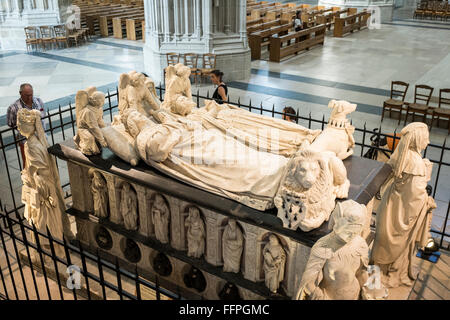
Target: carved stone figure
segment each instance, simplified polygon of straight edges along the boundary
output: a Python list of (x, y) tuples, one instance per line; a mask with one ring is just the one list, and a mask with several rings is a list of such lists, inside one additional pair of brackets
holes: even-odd
[(345, 167), (340, 159), (336, 157), (330, 152), (323, 152), (319, 153), (307, 149), (302, 151), (295, 157), (291, 159), (287, 167), (285, 175), (281, 182), (279, 190), (274, 200), (275, 205), (278, 209), (278, 216), (283, 222), (283, 226), (295, 230), (299, 227), (304, 231), (309, 231), (319, 227), (325, 220), (326, 222), (335, 206), (335, 201), (336, 197), (341, 198), (347, 197), (350, 183), (347, 177), (347, 172)]
[(360, 235), (364, 227), (366, 216), (366, 209), (364, 205), (359, 204), (352, 200), (348, 200), (343, 202), (338, 202), (331, 218), (330, 225), (333, 229), (331, 233), (318, 240), (311, 250), (310, 256), (304, 273), (303, 273), (299, 288), (295, 299), (324, 300), (358, 300), (361, 289), (367, 279), (367, 273), (366, 269), (369, 261), (369, 251), (367, 243)]
[(189, 78), (191, 73), (190, 68), (179, 63), (174, 66), (168, 66), (166, 69), (166, 90), (164, 100), (162, 104), (162, 107), (169, 110), (174, 113), (183, 116), (189, 114), (196, 105), (192, 98), (190, 79)]
[(265, 285), (269, 288), (272, 293), (276, 293), (279, 287), (280, 282), (282, 282), (284, 278), (284, 272), (286, 260), (286, 254), (279, 241), (277, 237), (273, 234), (269, 236), (269, 241), (263, 249), (263, 253), (264, 263), (263, 265), (265, 277)]
[[(37, 110), (30, 110), (23, 108), (18, 111), (17, 120), (17, 127), (19, 131), (27, 140), (24, 147), (26, 162), (21, 174), (23, 184), (22, 189), (22, 201), (25, 205), (24, 216), (30, 224), (34, 224), (37, 230), (46, 234), (47, 228), (50, 232), (51, 236), (61, 240), (64, 236), (69, 240), (73, 238), (68, 218), (65, 212), (65, 204), (58, 171), (55, 160), (46, 150), (49, 146), (42, 126), (40, 112)], [(60, 247), (56, 246), (58, 253), (60, 253)]]
[(393, 168), (392, 175), (385, 187), (376, 217), (376, 235), (372, 251), (371, 260), (382, 270), (382, 282), (388, 287), (397, 287), (401, 285), (412, 285), (413, 281), (417, 276), (417, 272), (412, 267), (412, 258), (415, 253), (416, 245), (425, 246), (429, 235), (429, 219), (431, 219), (431, 210), (436, 207), (434, 200), (426, 192), (427, 182), (431, 179), (432, 163), (427, 159), (422, 158), (421, 153), (429, 143), (429, 132), (426, 124), (416, 122), (408, 125), (402, 129), (400, 143), (387, 163)]
[(222, 238), (222, 245), (223, 259), (224, 263), (223, 270), (225, 272), (230, 272), (239, 273), (240, 269), (241, 258), (243, 249), (243, 236), (242, 232), (234, 219), (230, 219), (227, 226), (225, 227)]
[(153, 205), (151, 210), (153, 222), (154, 223), (155, 231), (156, 238), (162, 243), (169, 243), (169, 225), (170, 211), (167, 205), (165, 199), (161, 195), (157, 194), (155, 197)]
[(204, 254), (205, 248), (205, 228), (204, 223), (201, 217), (198, 209), (194, 207), (189, 207), (189, 215), (185, 221), (185, 225), (187, 228), (187, 236), (188, 252), (188, 256), (196, 258), (200, 258)]
[(87, 89), (78, 91), (76, 95), (76, 120), (78, 131), (74, 138), (74, 142), (83, 154), (88, 155), (93, 155), (101, 153), (101, 147), (107, 147), (107, 143), (101, 130), (105, 125), (103, 119), (103, 107), (105, 99), (104, 93), (97, 91), (95, 87), (90, 87)]
[(143, 74), (135, 71), (121, 74), (119, 80), (119, 106), (118, 104), (120, 116), (126, 110), (130, 108), (136, 110), (145, 115), (150, 115), (152, 110), (158, 110), (160, 106), (160, 102), (156, 95), (153, 82), (150, 78), (146, 78)]
[(346, 101), (341, 101), (331, 100), (328, 105), (332, 110), (328, 124), (324, 131), (316, 138), (309, 148), (309, 149), (317, 152), (330, 151), (334, 153), (339, 159), (343, 160), (353, 154), (353, 150), (355, 143), (353, 135), (355, 129), (346, 118), (346, 115), (356, 110), (356, 104), (352, 104)]
[(123, 183), (120, 196), (120, 212), (124, 221), (124, 225), (127, 230), (131, 230), (135, 231), (138, 227), (138, 207), (137, 196), (135, 192), (128, 183)]
[(101, 218), (108, 218), (108, 195), (107, 184), (100, 172), (92, 168), (90, 168), (88, 174), (91, 180), (91, 185), (90, 185), (93, 197), (94, 211), (94, 216)]

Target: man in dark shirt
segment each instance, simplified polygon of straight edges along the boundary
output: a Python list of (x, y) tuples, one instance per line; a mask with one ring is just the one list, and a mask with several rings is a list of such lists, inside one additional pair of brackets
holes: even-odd
[[(8, 107), (7, 112), (7, 124), (14, 129), (17, 125), (17, 114), (20, 108), (34, 109), (41, 111), (41, 117), (45, 116), (44, 108), (44, 104), (42, 100), (33, 96), (33, 87), (29, 83), (25, 83), (20, 86), (19, 93), (21, 97)], [(18, 142), (20, 147), (23, 163), (24, 168), (25, 166), (25, 160), (24, 145), (25, 141), (23, 136), (19, 132), (16, 136), (16, 140), (22, 140)], [(43, 125), (43, 126), (45, 130), (45, 126)]]

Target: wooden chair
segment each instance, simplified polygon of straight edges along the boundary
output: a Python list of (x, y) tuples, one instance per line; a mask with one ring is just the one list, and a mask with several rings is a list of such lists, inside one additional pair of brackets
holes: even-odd
[(191, 76), (193, 76), (196, 84), (198, 83), (198, 78), (201, 74), (200, 70), (198, 67), (198, 54), (192, 53), (187, 53), (185, 54), (184, 55), (184, 64), (190, 68), (191, 72)]
[(40, 40), (38, 36), (38, 32), (36, 27), (26, 27), (24, 29), (26, 37), (26, 41), (27, 51), (29, 51), (31, 47), (32, 51), (33, 49), (33, 45), (34, 45), (36, 49), (40, 44)]
[(59, 44), (60, 42), (65, 43), (66, 47), (70, 46), (69, 45), (69, 40), (66, 27), (65, 25), (57, 25), (53, 27), (56, 43)]
[[(430, 129), (432, 128), (434, 120), (437, 119), (438, 121), (438, 127), (439, 125), (439, 120), (442, 118), (447, 119), (448, 123), (448, 134), (450, 134), (450, 108), (444, 108), (443, 105), (447, 105), (450, 106), (450, 88), (446, 89), (440, 89), (439, 98), (439, 103), (438, 108), (433, 109), (431, 122)], [(444, 97), (444, 92), (446, 95), (446, 97)]]
[(78, 46), (79, 42), (81, 42), (84, 38), (83, 34), (78, 30), (73, 29), (68, 31), (68, 39), (76, 45), (74, 46)]
[(208, 54), (203, 54), (202, 58), (203, 62), (202, 68), (200, 68), (200, 70), (201, 78), (206, 77), (208, 77), (211, 72), (211, 71), (215, 70), (216, 66), (216, 56), (215, 54), (207, 53)]
[(179, 54), (171, 52), (170, 53), (166, 53), (167, 64), (168, 66), (178, 64), (180, 59)]
[[(429, 107), (428, 105), (430, 101), (434, 88), (426, 85), (416, 85), (415, 90), (414, 103), (405, 103), (407, 106), (406, 114), (405, 118), (404, 125), (406, 125), (408, 117), (411, 111), (413, 118), (413, 122), (416, 114), (423, 114), (422, 122), (426, 123), (426, 116), (428, 112)], [(419, 103), (416, 101), (422, 101), (425, 103)]]
[(48, 42), (50, 44), (52, 49), (53, 49), (53, 44), (56, 44), (56, 39), (53, 35), (51, 26), (40, 26), (39, 29), (41, 37), (40, 38), (41, 41), (40, 42), (41, 46), (45, 51), (47, 47)]
[[(402, 113), (405, 96), (407, 91), (409, 87), (409, 84), (401, 81), (392, 81), (391, 86), (390, 99), (384, 101), (383, 105), (382, 116), (381, 121), (383, 121), (385, 111), (389, 110), (390, 114), (390, 117), (392, 117), (392, 109), (399, 110), (399, 117), (398, 124), (400, 124)], [(401, 98), (401, 100), (395, 99), (396, 98)]]

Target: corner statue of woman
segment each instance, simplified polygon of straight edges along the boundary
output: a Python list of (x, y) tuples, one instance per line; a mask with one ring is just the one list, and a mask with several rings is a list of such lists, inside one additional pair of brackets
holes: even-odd
[(382, 282), (388, 287), (397, 287), (401, 285), (412, 285), (412, 281), (418, 276), (412, 267), (412, 258), (415, 253), (416, 245), (425, 246), (429, 231), (428, 227), (431, 216), (431, 209), (436, 207), (433, 198), (428, 195), (426, 190), (427, 184), (431, 177), (432, 165), (430, 161), (422, 158), (421, 153), (427, 146), (429, 142), (429, 134), (427, 124), (416, 122), (410, 124), (402, 129), (400, 143), (387, 163), (391, 166), (393, 171), (383, 194), (376, 217), (376, 234), (371, 257), (372, 262), (379, 266), (382, 272)]
[(284, 271), (286, 259), (286, 254), (280, 243), (278, 239), (275, 235), (270, 235), (269, 241), (265, 246), (263, 250), (264, 264), (263, 266), (265, 275), (265, 285), (269, 288), (272, 293), (276, 293), (279, 287), (280, 282), (282, 282), (284, 278)]
[(45, 234), (48, 228), (52, 237), (62, 240), (64, 235), (69, 240), (73, 238), (68, 218), (65, 212), (65, 204), (58, 171), (55, 160), (46, 150), (49, 146), (42, 126), (40, 114), (39, 110), (30, 110), (23, 108), (18, 111), (17, 126), (19, 131), (27, 140), (24, 147), (26, 162), (25, 168), (21, 173), (21, 177), (23, 182), (22, 193), (22, 201), (25, 205), (24, 216), (30, 224), (34, 224), (37, 230)]
[(240, 269), (240, 265), (243, 248), (243, 236), (241, 231), (237, 225), (236, 220), (230, 219), (227, 226), (225, 227), (222, 239), (223, 259), (224, 263), (223, 270), (225, 272), (231, 272), (238, 273)]
[(162, 243), (169, 243), (169, 222), (170, 212), (165, 200), (161, 195), (157, 194), (155, 198), (151, 213), (152, 213), (152, 217), (155, 229), (155, 234), (157, 239)]
[(360, 235), (363, 230), (366, 217), (366, 209), (364, 205), (359, 204), (352, 200), (348, 200), (343, 202), (338, 202), (331, 216), (330, 225), (333, 229), (331, 233), (319, 239), (314, 245), (311, 250), (310, 256), (297, 293), (294, 299), (307, 300), (358, 300), (361, 289), (367, 279), (367, 273), (366, 268), (368, 265), (369, 256), (369, 251), (367, 243)]
[(88, 170), (88, 174), (91, 180), (91, 189), (93, 197), (94, 211), (94, 216), (101, 218), (107, 218), (108, 214), (108, 201), (107, 186), (106, 182), (102, 176), (100, 172), (92, 168)]
[(187, 232), (188, 256), (196, 258), (200, 258), (204, 254), (205, 248), (205, 227), (201, 217), (200, 218), (200, 213), (198, 209), (192, 206), (189, 210), (189, 215), (185, 221), (185, 225), (188, 229)]
[(135, 192), (128, 183), (124, 183), (121, 192), (120, 211), (123, 218), (125, 228), (128, 230), (133, 230), (133, 231), (137, 230), (138, 226), (138, 219), (137, 196)]

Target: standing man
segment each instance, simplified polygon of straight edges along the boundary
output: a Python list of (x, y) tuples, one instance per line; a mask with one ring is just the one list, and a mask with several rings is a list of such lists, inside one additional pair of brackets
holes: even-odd
[[(21, 84), (19, 92), (20, 96), (21, 97), (8, 107), (7, 112), (7, 123), (9, 127), (15, 128), (17, 124), (17, 116), (18, 110), (22, 108), (33, 109), (39, 110), (41, 113), (41, 118), (45, 117), (44, 105), (43, 101), (39, 98), (33, 97), (33, 88), (30, 83)], [(21, 152), (23, 163), (24, 168), (25, 166), (25, 158), (24, 147), (25, 139), (19, 132), (16, 137), (16, 141), (20, 139), (19, 144)], [(43, 127), (45, 131), (44, 123)]]

